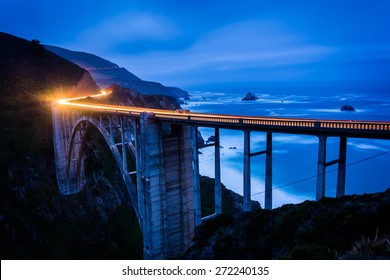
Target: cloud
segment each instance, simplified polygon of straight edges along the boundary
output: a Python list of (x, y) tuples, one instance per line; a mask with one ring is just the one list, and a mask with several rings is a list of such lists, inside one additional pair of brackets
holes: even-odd
[(99, 52), (108, 52), (116, 46), (120, 44), (146, 40), (162, 42), (170, 40), (179, 35), (179, 29), (174, 22), (167, 18), (158, 15), (147, 13), (141, 13), (129, 12), (127, 13), (123, 13), (114, 17), (104, 20), (81, 33), (78, 40), (74, 44), (79, 49), (81, 48), (86, 50), (90, 49)]
[(318, 144), (318, 139), (315, 137), (311, 136), (307, 136), (287, 135), (279, 135), (274, 137), (274, 141), (277, 143), (282, 144), (292, 144), (290, 143), (297, 144), (310, 145), (314, 144)]
[(246, 69), (266, 68), (309, 63), (313, 63), (334, 52), (335, 48), (311, 43), (303, 36), (287, 28), (281, 22), (262, 20), (248, 20), (227, 25), (202, 36), (188, 48), (180, 51), (168, 52), (157, 52), (134, 55), (127, 55), (117, 56), (116, 60), (127, 65), (131, 65), (135, 72), (142, 76), (155, 77), (160, 80), (170, 75), (180, 76), (189, 73), (193, 76), (198, 71), (215, 75), (215, 72), (224, 73)]
[(361, 143), (355, 142), (350, 142), (352, 141), (348, 142), (348, 145), (353, 147), (357, 149), (364, 150), (372, 150), (383, 151), (387, 151), (390, 150), (383, 147), (378, 146), (370, 144)]

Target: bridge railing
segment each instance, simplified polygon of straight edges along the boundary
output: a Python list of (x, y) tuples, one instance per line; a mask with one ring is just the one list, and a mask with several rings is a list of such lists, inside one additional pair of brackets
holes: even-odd
[(265, 117), (243, 116), (220, 114), (194, 113), (187, 110), (169, 110), (148, 108), (120, 106), (101, 104), (89, 104), (70, 102), (61, 105), (73, 107), (82, 110), (110, 113), (122, 114), (137, 117), (143, 112), (149, 112), (154, 113), (157, 119), (202, 125), (207, 124), (221, 124), (221, 126), (247, 127), (254, 128), (259, 127), (288, 128), (310, 130), (326, 131), (330, 130), (334, 131), (338, 130), (351, 131), (365, 131), (385, 133), (390, 130), (390, 122), (378, 121), (335, 120), (299, 119), (301, 118), (283, 118)]

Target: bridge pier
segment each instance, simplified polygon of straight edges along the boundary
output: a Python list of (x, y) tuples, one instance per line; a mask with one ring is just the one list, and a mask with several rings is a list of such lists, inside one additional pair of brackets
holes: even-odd
[(273, 176), (272, 169), (272, 134), (271, 132), (267, 132), (266, 151), (266, 164), (265, 185), (265, 203), (264, 207), (269, 210), (272, 209), (272, 196), (273, 198), (272, 191), (272, 180)]
[(339, 158), (328, 162), (326, 160), (326, 145), (327, 135), (319, 135), (318, 158), (317, 174), (316, 195), (316, 200), (319, 200), (325, 196), (326, 176), (326, 167), (333, 165), (337, 163), (338, 167), (336, 196), (339, 197), (345, 195), (346, 169), (346, 157), (347, 137), (340, 137), (339, 152)]
[(340, 137), (339, 156), (338, 170), (337, 187), (336, 196), (339, 197), (344, 196), (345, 194), (346, 172), (346, 158), (347, 138), (345, 137)]
[(248, 130), (244, 130), (244, 160), (243, 189), (243, 212), (247, 212), (251, 211), (251, 171), (250, 164), (251, 166), (250, 157), (250, 131)]
[(138, 189), (139, 211), (142, 218), (142, 230), (144, 238), (144, 259), (163, 259), (172, 258), (181, 254), (189, 247), (193, 236), (194, 226), (194, 215), (192, 210), (194, 206), (191, 158), (191, 139), (190, 128), (186, 126), (172, 125), (170, 135), (162, 133), (162, 123), (156, 120), (153, 113), (144, 112), (140, 116), (139, 150), (139, 171), (136, 176), (140, 176)]
[(327, 137), (323, 135), (319, 135), (321, 136), (318, 136), (319, 140), (318, 153), (318, 159), (317, 174), (316, 195), (316, 199), (317, 201), (321, 199), (321, 198), (325, 196), (325, 192), (326, 166), (326, 141)]
[(221, 180), (221, 170), (220, 149), (220, 132), (219, 128), (215, 128), (215, 214), (218, 215), (222, 213), (222, 199)]
[(272, 209), (272, 178), (273, 174), (272, 169), (272, 132), (266, 132), (266, 149), (262, 151), (251, 153), (250, 148), (250, 131), (244, 131), (244, 185), (243, 183), (244, 190), (244, 194), (243, 211), (251, 211), (251, 165), (250, 161), (251, 157), (264, 154), (266, 155), (265, 174), (265, 196), (264, 209)]
[(192, 151), (193, 173), (193, 177), (194, 199), (194, 214), (195, 226), (200, 226), (202, 221), (201, 205), (200, 184), (199, 160), (198, 149), (197, 139), (198, 127), (193, 125), (191, 133), (192, 137)]

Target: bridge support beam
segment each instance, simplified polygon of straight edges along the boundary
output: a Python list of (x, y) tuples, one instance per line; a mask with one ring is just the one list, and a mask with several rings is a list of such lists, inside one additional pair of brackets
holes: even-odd
[(265, 183), (265, 203), (264, 207), (269, 210), (272, 209), (272, 175), (273, 177), (272, 170), (272, 134), (271, 132), (267, 132), (266, 151), (266, 162)]
[(347, 138), (345, 137), (340, 137), (339, 155), (338, 168), (337, 186), (336, 195), (338, 197), (344, 196), (345, 194), (346, 172), (346, 162), (347, 142)]
[(318, 136), (319, 140), (318, 153), (318, 159), (317, 174), (316, 195), (316, 199), (317, 201), (324, 197), (325, 195), (325, 188), (326, 168), (326, 141), (327, 137), (323, 135), (319, 135), (321, 136)]
[(221, 170), (220, 149), (220, 133), (219, 128), (215, 128), (215, 214), (218, 215), (222, 213), (222, 199), (221, 180)]
[(191, 131), (192, 135), (192, 152), (193, 172), (193, 176), (194, 198), (194, 212), (195, 226), (200, 226), (202, 221), (201, 204), (200, 186), (199, 163), (198, 146), (197, 142), (198, 128), (199, 127), (193, 126)]
[(126, 121), (125, 117), (121, 117), (120, 119), (121, 133), (121, 141), (122, 159), (122, 167), (124, 172), (128, 172), (127, 162), (126, 143), (125, 135), (127, 131), (128, 127), (127, 129)]
[(247, 212), (251, 211), (251, 179), (250, 158), (250, 131), (245, 129), (244, 134), (244, 159), (243, 190), (243, 212)]

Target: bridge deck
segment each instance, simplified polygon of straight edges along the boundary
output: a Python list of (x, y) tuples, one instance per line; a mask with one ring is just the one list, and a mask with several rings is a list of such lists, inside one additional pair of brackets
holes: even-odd
[(137, 107), (120, 106), (100, 104), (91, 104), (71, 102), (71, 100), (61, 100), (59, 103), (73, 108), (86, 111), (130, 116), (138, 118), (142, 112), (147, 112), (154, 113), (156, 119), (173, 123), (186, 124), (194, 126), (209, 127), (214, 127), (230, 129), (259, 131), (311, 135), (320, 135), (362, 138), (390, 139), (390, 121), (369, 121), (347, 120), (327, 120), (296, 118), (259, 117), (253, 116), (242, 116), (223, 114), (211, 114), (191, 112), (187, 110), (167, 110)]

